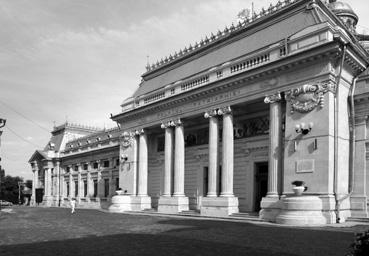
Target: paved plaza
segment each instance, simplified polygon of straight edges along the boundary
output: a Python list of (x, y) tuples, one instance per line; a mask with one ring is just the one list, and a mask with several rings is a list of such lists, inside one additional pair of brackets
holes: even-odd
[(309, 255), (345, 255), (347, 249), (354, 239), (354, 233), (369, 229), (369, 227), (362, 224), (352, 225), (348, 224), (321, 228), (307, 228), (283, 227), (272, 224), (252, 222), (252, 223), (164, 216), (121, 214), (113, 214), (95, 210), (87, 210), (77, 209), (76, 214), (70, 214), (70, 209), (62, 208), (37, 208), (16, 207), (10, 212), (0, 212), (0, 256), (17, 255), (116, 255), (242, 255), (282, 255), (286, 256)]

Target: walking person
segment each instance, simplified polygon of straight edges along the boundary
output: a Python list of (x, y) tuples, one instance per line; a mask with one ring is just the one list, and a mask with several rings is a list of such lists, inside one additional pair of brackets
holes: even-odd
[(75, 211), (76, 202), (74, 198), (72, 198), (70, 202), (71, 210), (72, 215)]

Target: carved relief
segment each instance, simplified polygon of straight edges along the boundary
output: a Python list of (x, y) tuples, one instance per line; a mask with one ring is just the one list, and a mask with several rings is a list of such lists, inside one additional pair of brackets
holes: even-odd
[(121, 136), (121, 145), (123, 148), (127, 148), (131, 146), (132, 142), (132, 137), (130, 133), (126, 132), (124, 132)]
[(264, 100), (264, 103), (269, 104), (275, 103), (281, 100), (282, 98), (280, 93), (277, 93), (273, 95), (266, 96)]
[(324, 94), (329, 91), (335, 92), (335, 86), (331, 83), (318, 84), (306, 84), (300, 87), (291, 90), (287, 92), (285, 97), (287, 101), (289, 101), (291, 105), (291, 113), (294, 113), (296, 111), (300, 113), (305, 113), (309, 112), (313, 110), (319, 105), (322, 109), (324, 106)]

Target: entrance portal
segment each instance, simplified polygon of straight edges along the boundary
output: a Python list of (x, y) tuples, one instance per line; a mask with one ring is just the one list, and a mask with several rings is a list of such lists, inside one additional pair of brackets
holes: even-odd
[(267, 193), (268, 189), (268, 162), (261, 162), (255, 164), (255, 193), (254, 208), (255, 212), (261, 211), (260, 210), (260, 203), (263, 197), (265, 197)]

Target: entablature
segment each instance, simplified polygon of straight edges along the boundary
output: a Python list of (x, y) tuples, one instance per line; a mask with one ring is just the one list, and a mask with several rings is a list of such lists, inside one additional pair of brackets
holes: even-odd
[[(133, 111), (137, 109), (141, 109), (149, 105), (164, 101), (181, 96), (186, 93), (204, 87), (209, 87), (209, 85), (223, 81), (243, 74), (250, 75), (256, 71), (260, 72), (262, 68), (267, 68), (274, 64), (282, 65), (281, 61), (287, 59), (291, 62), (287, 65), (295, 65), (292, 57), (310, 51), (315, 50), (317, 54), (321, 54), (320, 49), (324, 46), (336, 43), (334, 38), (338, 38), (342, 31), (332, 27), (327, 21), (314, 26), (308, 27), (291, 36), (287, 40), (276, 42), (264, 48), (233, 60), (228, 61), (220, 65), (215, 66), (205, 71), (200, 72), (191, 76), (164, 86), (160, 89), (152, 92), (151, 93), (127, 100), (122, 105), (122, 114), (116, 115), (113, 119), (118, 119), (120, 115)], [(346, 61), (350, 64), (352, 68), (362, 72), (365, 68), (365, 63), (352, 53), (349, 53)], [(307, 53), (307, 57), (311, 58), (312, 56)]]

